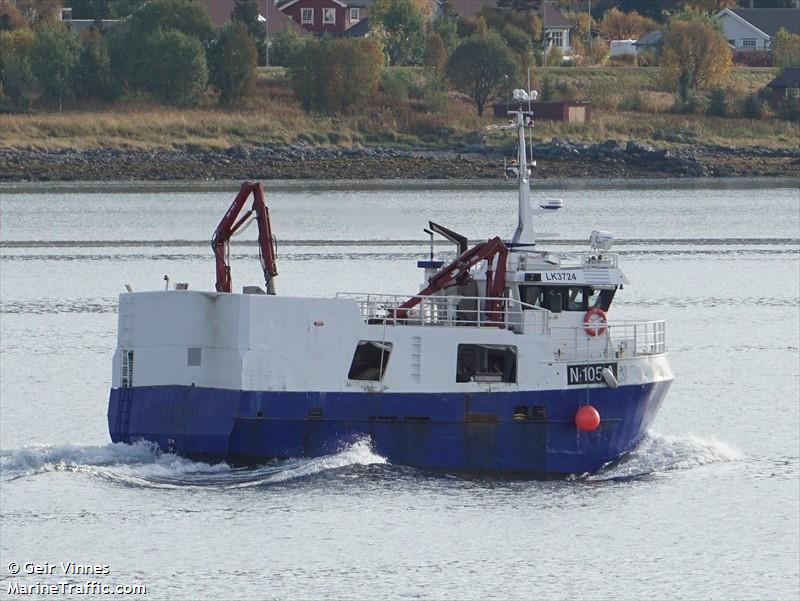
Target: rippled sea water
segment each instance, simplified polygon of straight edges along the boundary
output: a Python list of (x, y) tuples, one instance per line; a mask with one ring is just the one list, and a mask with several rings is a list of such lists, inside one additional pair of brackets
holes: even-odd
[[(363, 440), (327, 458), (283, 461), (246, 469), (196, 463), (142, 445), (110, 445), (105, 417), (115, 339), (117, 294), (128, 284), (138, 291), (163, 287), (163, 275), (205, 290), (214, 287), (210, 235), (234, 195), (226, 193), (48, 193), (45, 185), (35, 194), (0, 193), (0, 594), (13, 599), (9, 586), (63, 583), (147, 586), (146, 599), (212, 598), (663, 599), (798, 599), (800, 584), (800, 196), (797, 188), (549, 190), (542, 195), (563, 197), (567, 208), (541, 220), (540, 232), (560, 232), (560, 239), (542, 239), (557, 250), (581, 249), (592, 227), (614, 231), (622, 266), (631, 282), (614, 302), (611, 319), (668, 319), (667, 342), (676, 379), (651, 433), (628, 457), (596, 474), (548, 482), (465, 478), (390, 465)], [(415, 292), (422, 278), (414, 263), (429, 251), (423, 230), (429, 218), (476, 240), (513, 233), (517, 203), (513, 191), (362, 191), (276, 192), (268, 198), (279, 245), (279, 294), (331, 296), (339, 291)], [(254, 231), (234, 241), (234, 286), (260, 283)], [(107, 574), (64, 576), (58, 562), (108, 565)], [(25, 574), (26, 564), (54, 564), (53, 574)]]

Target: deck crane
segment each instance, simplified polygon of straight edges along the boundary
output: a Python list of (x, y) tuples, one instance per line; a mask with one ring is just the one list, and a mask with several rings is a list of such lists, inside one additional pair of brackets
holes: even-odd
[[(249, 225), (253, 218), (258, 222), (258, 239), (260, 258), (265, 280), (267, 294), (275, 295), (274, 279), (277, 274), (275, 246), (270, 223), (269, 212), (264, 200), (264, 191), (262, 183), (245, 182), (215, 231), (212, 240), (212, 246), (216, 260), (216, 291), (231, 293), (232, 289), (231, 271), (229, 263), (230, 255), (230, 239)], [(236, 220), (251, 194), (253, 195), (253, 203), (249, 211)]]
[[(409, 310), (421, 302), (422, 297), (429, 296), (441, 290), (451, 283), (464, 284), (471, 280), (470, 269), (485, 259), (488, 263), (486, 274), (486, 291), (485, 296), (489, 298), (485, 308), (487, 312), (489, 321), (502, 322), (502, 298), (506, 282), (506, 261), (508, 253), (507, 247), (498, 236), (477, 245), (463, 253), (454, 261), (440, 270), (429, 279), (429, 285), (413, 297), (406, 301), (393, 311), (393, 317), (402, 319), (407, 317)], [(496, 272), (492, 269), (495, 257), (497, 258)]]

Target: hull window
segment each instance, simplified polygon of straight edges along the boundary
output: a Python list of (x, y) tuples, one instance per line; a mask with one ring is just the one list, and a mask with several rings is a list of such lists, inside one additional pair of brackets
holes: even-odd
[(507, 346), (467, 344), (460, 344), (458, 348), (456, 376), (456, 382), (498, 382), (515, 383), (517, 369), (517, 347)]
[(378, 381), (383, 379), (391, 353), (392, 348), (392, 344), (379, 341), (359, 341), (351, 365), (348, 375), (348, 379), (355, 380)]

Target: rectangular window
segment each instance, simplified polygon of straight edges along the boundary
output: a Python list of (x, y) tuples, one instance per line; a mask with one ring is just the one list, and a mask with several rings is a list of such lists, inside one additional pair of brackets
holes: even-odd
[(756, 48), (757, 46), (757, 40), (755, 39), (743, 39), (742, 42), (742, 47), (745, 48)]
[(357, 345), (348, 375), (350, 380), (382, 381), (391, 354), (392, 344), (379, 341), (368, 341), (360, 340)]
[(125, 350), (122, 354), (121, 377), (121, 388), (129, 388), (133, 386), (134, 350)]
[(313, 24), (314, 20), (314, 8), (302, 8), (301, 23), (304, 24)]
[(562, 48), (563, 46), (563, 31), (554, 31), (550, 33), (550, 43), (551, 47), (555, 47)]
[(468, 344), (460, 344), (458, 347), (457, 358), (456, 381), (460, 383), (467, 382), (496, 382), (515, 383), (517, 367), (517, 348), (512, 346)]
[(336, 20), (336, 8), (323, 8), (323, 24), (335, 24)]
[(189, 347), (187, 354), (187, 366), (201, 366), (202, 360), (202, 348), (196, 347)]
[(353, 22), (358, 22), (360, 19), (360, 8), (350, 8), (350, 21)]

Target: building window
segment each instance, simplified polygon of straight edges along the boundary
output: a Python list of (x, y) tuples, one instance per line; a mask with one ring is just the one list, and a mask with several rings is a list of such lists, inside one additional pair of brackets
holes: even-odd
[(553, 31), (549, 34), (550, 44), (551, 47), (555, 47), (562, 48), (563, 46), (563, 31)]
[(757, 46), (757, 40), (755, 39), (743, 39), (742, 42), (742, 47), (745, 48), (756, 48)]
[(385, 373), (392, 349), (392, 343), (377, 341), (368, 341), (360, 340), (357, 345), (348, 375), (348, 379), (355, 380), (381, 381)]
[(323, 8), (323, 24), (335, 24), (336, 20), (336, 8)]
[(314, 8), (302, 8), (301, 21), (302, 24), (313, 24), (314, 20)]
[(353, 22), (358, 22), (360, 19), (360, 8), (350, 8), (350, 21)]
[(187, 366), (202, 366), (202, 348), (198, 347), (189, 347), (187, 354)]

